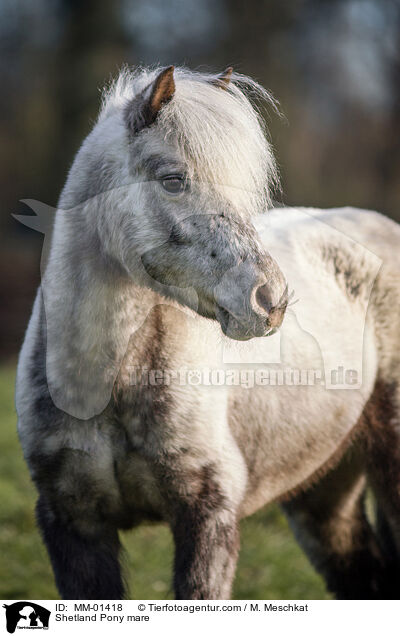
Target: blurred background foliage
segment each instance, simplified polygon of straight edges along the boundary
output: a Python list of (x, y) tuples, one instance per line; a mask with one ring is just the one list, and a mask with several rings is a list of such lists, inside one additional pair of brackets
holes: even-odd
[[(10, 215), (30, 212), (20, 199), (33, 198), (54, 206), (78, 146), (96, 118), (102, 85), (124, 64), (171, 64), (218, 70), (232, 64), (237, 71), (253, 76), (273, 93), (285, 117), (265, 113), (281, 174), (282, 188), (281, 202), (289, 205), (328, 206), (352, 205), (379, 210), (400, 221), (400, 0), (149, 0), (0, 0), (0, 233), (1, 237), (0, 318), (0, 355), (3, 362), (0, 386), (0, 407), (2, 411), (1, 509), (2, 515), (0, 597), (51, 597), (55, 594), (45, 552), (34, 529), (32, 509), (34, 495), (18, 449), (12, 403), (13, 369), (38, 283), (42, 236), (20, 225)], [(235, 596), (282, 598), (299, 597), (324, 598), (323, 587), (289, 537), (288, 529), (275, 508), (244, 523), (244, 545)], [(133, 539), (129, 559), (141, 569), (146, 563), (149, 569), (141, 577), (142, 596), (168, 596), (170, 584), (157, 577), (160, 566), (168, 571), (171, 541), (166, 530), (151, 529)]]
[(350, 205), (377, 209), (400, 221), (400, 0), (155, 0), (0, 0), (0, 79), (2, 89), (0, 103), (0, 224), (3, 274), (0, 278), (0, 355), (11, 356), (18, 350), (39, 276), (39, 257), (43, 236), (21, 226), (11, 216), (12, 212), (30, 213), (20, 200), (28, 197), (55, 206), (68, 169), (84, 136), (89, 132), (99, 106), (101, 86), (124, 64), (183, 64), (193, 68), (206, 67), (218, 70), (232, 64), (236, 70), (255, 77), (279, 99), (284, 120), (269, 112), (268, 124), (280, 169), (284, 203), (291, 205), (331, 206)]
[(282, 201), (288, 205), (331, 206), (352, 205), (379, 210), (400, 221), (400, 0), (191, 0), (0, 0), (0, 79), (2, 88), (0, 102), (0, 224), (3, 274), (0, 278), (0, 351), (3, 356), (15, 355), (19, 347), (39, 277), (39, 257), (43, 236), (19, 225), (10, 214), (30, 212), (19, 200), (30, 197), (55, 206), (68, 169), (84, 136), (88, 133), (99, 108), (100, 88), (125, 64), (183, 64), (193, 68), (222, 69), (228, 65), (259, 80), (279, 100), (284, 120), (271, 113), (266, 115), (281, 174), (283, 190)]

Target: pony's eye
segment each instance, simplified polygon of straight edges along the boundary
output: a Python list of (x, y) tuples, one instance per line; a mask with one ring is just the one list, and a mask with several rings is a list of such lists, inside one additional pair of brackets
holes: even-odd
[(178, 195), (186, 189), (187, 185), (187, 181), (183, 175), (170, 175), (163, 178), (161, 182), (164, 190), (173, 195)]

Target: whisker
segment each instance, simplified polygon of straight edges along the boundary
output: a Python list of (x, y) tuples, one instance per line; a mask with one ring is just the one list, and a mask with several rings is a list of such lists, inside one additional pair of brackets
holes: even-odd
[(286, 308), (292, 306), (297, 303), (301, 299), (295, 299), (293, 300), (295, 293), (294, 289), (288, 294), (283, 294), (283, 295), (276, 308), (279, 309)]

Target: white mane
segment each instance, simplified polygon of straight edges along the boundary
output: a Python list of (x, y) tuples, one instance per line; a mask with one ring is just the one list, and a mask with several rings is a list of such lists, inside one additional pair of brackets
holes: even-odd
[[(276, 108), (275, 102), (269, 93), (252, 79), (242, 75), (234, 73), (228, 86), (224, 89), (214, 84), (217, 75), (195, 72), (182, 68), (176, 68), (174, 74), (176, 89), (173, 99), (163, 107), (157, 120), (159, 126), (164, 132), (164, 140), (175, 139), (187, 161), (194, 169), (198, 178), (202, 181), (236, 188), (243, 191), (247, 206), (254, 211), (266, 210), (270, 203), (270, 191), (278, 185), (277, 171), (271, 147), (267, 139), (265, 127), (257, 105), (268, 104)], [(99, 121), (119, 112), (153, 80), (161, 69), (132, 69), (125, 68), (109, 88), (104, 91)]]

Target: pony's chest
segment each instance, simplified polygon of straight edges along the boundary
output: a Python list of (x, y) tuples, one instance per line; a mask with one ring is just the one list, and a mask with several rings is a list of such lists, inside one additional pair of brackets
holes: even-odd
[(118, 420), (125, 432), (130, 450), (145, 457), (154, 457), (163, 449), (167, 438), (173, 411), (172, 398), (167, 386), (160, 385), (150, 385), (148, 378), (140, 380), (146, 384), (139, 384), (124, 388), (121, 392), (117, 404), (116, 412)]
[(124, 508), (131, 511), (133, 524), (139, 523), (143, 519), (159, 519), (163, 517), (162, 510), (162, 500), (156, 468), (157, 458), (163, 455), (163, 443), (162, 434), (164, 418), (155, 412), (155, 405), (149, 400), (138, 403), (138, 400), (127, 400), (124, 404), (124, 408), (118, 417), (118, 425), (124, 430), (125, 442), (123, 449), (119, 448), (116, 458), (115, 471), (119, 491)]
[(245, 483), (245, 467), (228, 425), (226, 414), (224, 387), (217, 387), (217, 392), (203, 387), (182, 387), (179, 401), (175, 395), (169, 397), (167, 392), (162, 401), (153, 401), (148, 393), (145, 402), (135, 401), (135, 408), (127, 407), (119, 419), (124, 428), (127, 441), (126, 452), (118, 463), (119, 484), (123, 499), (131, 509), (146, 511), (146, 516), (158, 515), (165, 518), (166, 500), (196, 497), (205, 479), (224, 488), (229, 499), (240, 499)]

